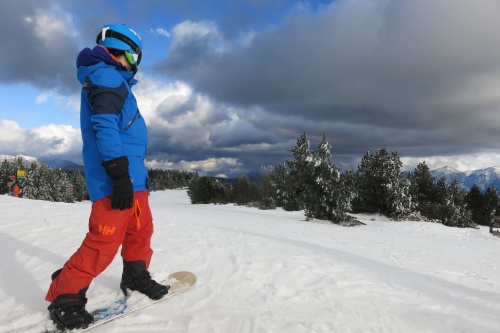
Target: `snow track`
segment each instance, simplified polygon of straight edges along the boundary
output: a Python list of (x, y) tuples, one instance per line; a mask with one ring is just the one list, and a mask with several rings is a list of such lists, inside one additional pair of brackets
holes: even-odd
[[(155, 223), (151, 271), (154, 278), (179, 270), (193, 271), (198, 277), (197, 287), (188, 293), (111, 323), (94, 332), (287, 332), (398, 332), (498, 332), (500, 325), (500, 276), (496, 257), (492, 256), (500, 247), (500, 238), (489, 235), (486, 226), (478, 230), (449, 228), (439, 224), (416, 222), (393, 222), (379, 216), (358, 216), (367, 226), (346, 228), (329, 224), (305, 222), (301, 212), (267, 211), (229, 205), (190, 205), (185, 191), (153, 192), (150, 197)], [(0, 208), (3, 214), (0, 224), (0, 248), (5, 271), (0, 276), (0, 333), (34, 325), (41, 329), (47, 325), (45, 296), (51, 275), (80, 244), (86, 232), (90, 203), (64, 204), (0, 197)], [(119, 282), (121, 274), (121, 260), (118, 256), (106, 271), (94, 281), (88, 293), (88, 310), (98, 308), (119, 296)]]

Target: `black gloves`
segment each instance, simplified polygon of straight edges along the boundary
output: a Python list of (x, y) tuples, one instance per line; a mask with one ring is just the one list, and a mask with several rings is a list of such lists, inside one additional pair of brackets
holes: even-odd
[(129, 163), (127, 156), (121, 156), (121, 157), (108, 161), (103, 162), (102, 165), (107, 174), (112, 178), (113, 193), (112, 194), (112, 209), (117, 209), (124, 210), (132, 207), (134, 195), (133, 187), (128, 169)]

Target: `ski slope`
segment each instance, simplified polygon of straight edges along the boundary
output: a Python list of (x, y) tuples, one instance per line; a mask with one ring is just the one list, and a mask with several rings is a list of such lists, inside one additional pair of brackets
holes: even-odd
[[(95, 329), (94, 332), (225, 332), (229, 333), (242, 332), (357, 332), (403, 333), (408, 332), (500, 332), (500, 238), (491, 236), (485, 226), (477, 230), (449, 228), (435, 223), (413, 222), (393, 222), (379, 215), (357, 215), (366, 226), (347, 228), (325, 223), (306, 222), (301, 212), (267, 211), (231, 205), (191, 205), (185, 190), (152, 193), (150, 198), (155, 224), (155, 233), (152, 241), (155, 252), (150, 269), (154, 279), (160, 279), (171, 272), (185, 270), (194, 272), (199, 280), (193, 290)], [(44, 298), (50, 282), (50, 274), (60, 267), (81, 243), (87, 230), (90, 202), (71, 204), (36, 201), (0, 196), (0, 244), (2, 273), (0, 277), (0, 332), (40, 332), (50, 326)], [(111, 301), (120, 295), (121, 259), (119, 254), (105, 272), (95, 279), (87, 294), (89, 312)], [(139, 301), (142, 295), (134, 295), (130, 302)]]

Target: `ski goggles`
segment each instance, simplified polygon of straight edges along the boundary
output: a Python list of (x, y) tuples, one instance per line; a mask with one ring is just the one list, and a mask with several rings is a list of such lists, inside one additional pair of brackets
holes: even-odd
[(126, 50), (128, 51), (124, 51), (127, 61), (133, 66), (135, 66), (139, 65), (141, 58), (141, 54), (137, 54), (131, 50)]

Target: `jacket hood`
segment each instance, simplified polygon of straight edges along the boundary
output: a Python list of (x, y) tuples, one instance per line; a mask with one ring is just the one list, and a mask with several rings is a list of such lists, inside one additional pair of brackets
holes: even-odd
[(124, 66), (118, 61), (113, 58), (107, 51), (107, 50), (100, 46), (96, 46), (92, 49), (88, 48), (83, 49), (79, 54), (76, 60), (76, 67), (78, 68), (81, 66), (86, 66), (86, 67), (94, 65), (101, 61), (114, 66), (121, 70)]
[(136, 71), (129, 71), (124, 67), (122, 63), (116, 60), (110, 55), (106, 49), (101, 46), (96, 45), (93, 49), (87, 48), (83, 49), (76, 58), (77, 76), (82, 85), (88, 76), (98, 68), (103, 67), (113, 67), (117, 69), (131, 86), (138, 82), (134, 78)]

